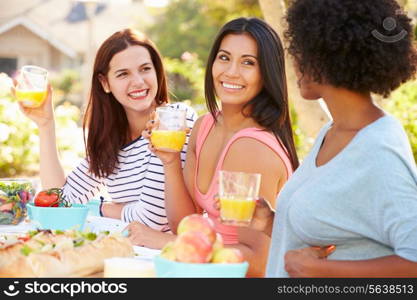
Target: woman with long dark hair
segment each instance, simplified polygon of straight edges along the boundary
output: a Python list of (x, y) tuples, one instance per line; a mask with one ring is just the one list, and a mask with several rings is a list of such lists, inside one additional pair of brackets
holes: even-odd
[[(170, 105), (187, 110), (187, 126), (192, 127), (196, 116), (194, 110), (182, 103), (169, 104), (166, 77), (160, 54), (154, 44), (143, 35), (130, 29), (126, 29), (115, 33), (102, 43), (98, 51), (95, 60), (91, 85), (91, 92), (83, 124), (86, 149), (86, 158), (66, 177), (59, 161), (55, 138), (55, 126), (50, 89), (45, 103), (39, 108), (22, 108), (25, 114), (38, 125), (40, 134), (40, 176), (43, 189), (62, 187), (67, 200), (71, 202), (87, 202), (105, 187), (112, 201), (103, 205), (100, 210), (104, 216), (122, 219), (126, 222), (137, 221), (153, 229), (164, 232), (170, 231), (165, 211), (164, 196), (164, 177), (162, 163), (148, 148), (148, 141), (141, 134), (151, 114), (157, 106)], [(179, 153), (184, 162), (186, 147)]]
[[(164, 164), (166, 180), (166, 207), (170, 226), (175, 231), (180, 220), (186, 215), (205, 212), (214, 223), (216, 231), (222, 235), (224, 243), (239, 248), (250, 263), (248, 276), (263, 276), (269, 242), (269, 237), (248, 228), (225, 225), (218, 220), (219, 212), (215, 207), (215, 196), (218, 191), (218, 170), (236, 171), (261, 174), (260, 194), (273, 205), (281, 188), (298, 165), (290, 121), (285, 74), (284, 53), (279, 37), (268, 24), (258, 18), (239, 18), (229, 22), (222, 27), (215, 40), (208, 59), (205, 80), (205, 91), (207, 103), (210, 112), (198, 119), (192, 133), (183, 174), (180, 165), (179, 156), (160, 151), (155, 151)], [(216, 99), (221, 102), (221, 110), (217, 105)]]

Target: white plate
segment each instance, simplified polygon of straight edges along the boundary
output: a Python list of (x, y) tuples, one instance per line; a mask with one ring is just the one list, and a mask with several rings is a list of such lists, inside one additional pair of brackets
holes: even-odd
[(116, 219), (103, 217), (92, 216), (88, 216), (86, 222), (84, 226), (84, 230), (89, 229), (93, 232), (107, 231), (114, 232), (120, 232), (128, 226), (128, 223)]
[(35, 229), (35, 225), (31, 222), (27, 220), (23, 220), (23, 221), (16, 225), (0, 225), (0, 233), (26, 233), (27, 231)]
[(154, 256), (159, 255), (161, 251), (161, 250), (146, 248), (147, 247), (134, 246), (133, 247), (135, 254), (135, 258), (139, 259), (143, 259), (152, 260)]

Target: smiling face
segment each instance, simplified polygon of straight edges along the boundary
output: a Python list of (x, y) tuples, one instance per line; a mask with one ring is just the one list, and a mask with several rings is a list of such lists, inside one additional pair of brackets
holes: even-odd
[(261, 90), (263, 86), (261, 73), (258, 58), (258, 51), (256, 41), (248, 34), (227, 34), (224, 38), (221, 43), (212, 67), (212, 76), (217, 97), (221, 100), (222, 104), (243, 105), (256, 96)]
[(116, 99), (124, 108), (128, 117), (132, 115), (143, 114), (148, 114), (155, 104), (155, 98), (158, 88), (157, 75), (149, 52), (145, 47), (136, 45), (130, 46), (124, 50), (114, 55), (109, 64), (109, 70), (106, 76), (101, 77), (100, 81), (104, 90), (113, 94)]

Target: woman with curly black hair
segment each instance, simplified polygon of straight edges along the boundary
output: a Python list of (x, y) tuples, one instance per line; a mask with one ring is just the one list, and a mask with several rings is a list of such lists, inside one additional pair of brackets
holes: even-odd
[(412, 42), (410, 19), (400, 10), (400, 6), (393, 0), (294, 0), (287, 13), (288, 28), (285, 35), (297, 70), (300, 93), (307, 100), (324, 99), (333, 119), (322, 128), (310, 153), (284, 187), (277, 201), (277, 215), (272, 224), (273, 211), (263, 201), (258, 207), (256, 216), (263, 214), (263, 224), (270, 224), (259, 228), (270, 234), (273, 227), (267, 271), (269, 277), (417, 277), (417, 170), (407, 137), (400, 123), (377, 106), (372, 99), (373, 94), (387, 96), (402, 83), (413, 77), (416, 71), (417, 55)]

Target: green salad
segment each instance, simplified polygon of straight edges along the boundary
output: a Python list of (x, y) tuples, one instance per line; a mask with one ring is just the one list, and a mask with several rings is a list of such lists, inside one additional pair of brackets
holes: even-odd
[(0, 224), (17, 224), (21, 221), (26, 217), (26, 204), (33, 198), (34, 194), (34, 190), (30, 181), (26, 180), (18, 179), (0, 179)]

